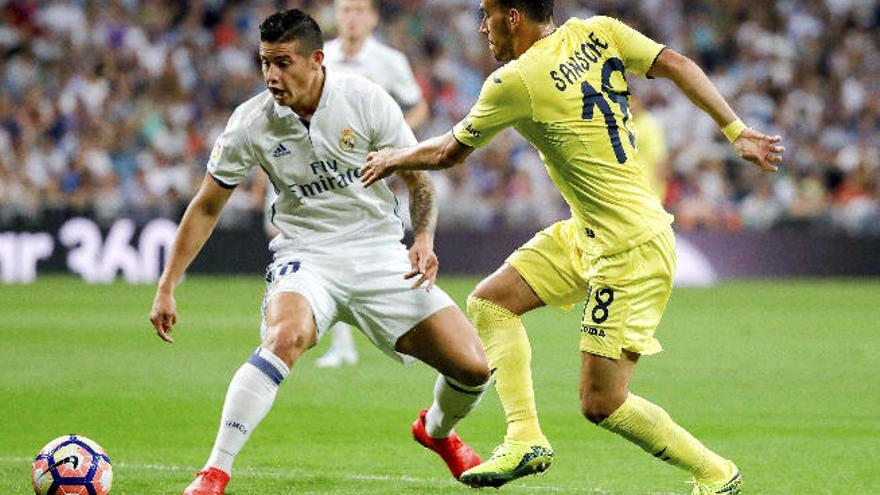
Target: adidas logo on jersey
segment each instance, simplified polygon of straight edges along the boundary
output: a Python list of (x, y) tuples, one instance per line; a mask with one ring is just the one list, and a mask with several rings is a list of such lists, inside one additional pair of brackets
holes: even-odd
[(290, 155), (292, 153), (282, 144), (280, 142), (273, 152), (272, 157), (277, 158)]

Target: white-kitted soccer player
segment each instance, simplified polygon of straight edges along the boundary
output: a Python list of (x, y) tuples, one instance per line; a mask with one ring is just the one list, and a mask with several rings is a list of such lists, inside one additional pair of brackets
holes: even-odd
[(359, 327), (379, 349), (402, 362), (416, 358), (439, 370), (432, 406), (420, 413), (413, 425), (414, 438), (440, 455), (456, 478), (465, 470), (480, 463), (479, 457), (452, 431), (454, 424), (476, 406), (490, 378), (479, 337), (462, 312), (442, 290), (433, 286), (439, 266), (432, 247), (436, 214), (431, 183), (423, 171), (406, 174), (402, 177), (409, 190), (414, 242), (408, 252), (401, 242), (403, 231), (392, 192), (383, 184), (365, 190), (357, 177), (368, 152), (387, 147), (411, 146), (416, 142), (398, 106), (384, 90), (360, 76), (339, 73), (323, 67), (322, 34), (314, 19), (295, 9), (270, 15), (260, 26), (260, 60), (268, 89), (238, 107), (214, 147), (203, 183), (184, 214), (167, 264), (159, 282), (150, 317), (159, 337), (169, 342), (177, 316), (173, 294), (179, 280), (210, 235), (231, 192), (253, 167), (262, 167), (278, 194), (272, 220), (281, 233), (270, 245), (275, 257), (267, 272), (260, 347), (236, 373), (229, 386), (214, 447), (206, 464), (184, 495), (221, 495), (229, 481), (233, 460), (272, 405), (278, 388), (301, 353), (313, 346), (337, 320)]
[[(372, 35), (379, 22), (378, 0), (335, 0), (334, 4), (338, 35), (335, 39), (328, 41), (324, 48), (325, 56), (324, 65), (332, 71), (358, 74), (374, 82), (387, 91), (403, 111), (407, 124), (414, 130), (429, 118), (429, 109), (409, 63), (404, 54), (380, 42)], [(331, 344), (326, 353), (315, 361), (316, 366), (328, 368), (357, 364), (358, 356), (350, 326), (340, 321), (330, 329)]]

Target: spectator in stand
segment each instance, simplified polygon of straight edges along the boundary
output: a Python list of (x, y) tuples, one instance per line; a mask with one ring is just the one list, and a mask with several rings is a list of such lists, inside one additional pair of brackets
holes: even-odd
[[(76, 154), (96, 137), (110, 158), (126, 214), (141, 218), (156, 199), (145, 193), (143, 178), (152, 175), (159, 154), (172, 145), (171, 161), (187, 171), (190, 187), (168, 211), (175, 215), (194, 192), (212, 143), (222, 130), (225, 115), (244, 97), (259, 92), (262, 83), (252, 73), (257, 42), (252, 33), (257, 21), (268, 13), (266, 7), (237, 2), (160, 2), (108, 0), (98, 2), (13, 0), (0, 3), (0, 148), (7, 172), (5, 181), (27, 189), (18, 193), (35, 211), (66, 208), (74, 200), (90, 212), (100, 207), (94, 195), (59, 194), (61, 178), (69, 174)], [(792, 158), (770, 184), (769, 201), (783, 210), (774, 226), (799, 225), (860, 235), (877, 235), (870, 220), (880, 203), (873, 191), (880, 178), (880, 52), (880, 3), (841, 1), (729, 2), (658, 0), (648, 2), (626, 1), (598, 3), (595, 9), (620, 17), (712, 69), (708, 73), (747, 122), (786, 136)], [(422, 126), (424, 134), (434, 135), (460, 119), (477, 96), (482, 79), (497, 66), (475, 37), (478, 3), (469, 1), (385, 0), (378, 5), (383, 21), (374, 34), (410, 59), (432, 115)], [(731, 157), (720, 150), (711, 124), (661, 83), (635, 87), (667, 134), (669, 179), (666, 207), (673, 211), (694, 213), (690, 228), (739, 229), (747, 196), (757, 187), (755, 175), (734, 173)], [(546, 175), (537, 156), (514, 138), (473, 156), (468, 170), (435, 175), (439, 201), (460, 203), (440, 219), (440, 228), (490, 228), (547, 224), (558, 214), (558, 199), (547, 195)], [(597, 13), (576, 0), (557, 0), (557, 21)], [(324, 24), (332, 24), (335, 0), (309, 0), (301, 3)], [(259, 215), (263, 204), (243, 186), (237, 203)], [(839, 184), (857, 181), (864, 193), (841, 202)], [(542, 219), (522, 217), (527, 205), (540, 205)], [(234, 227), (242, 219), (230, 210), (221, 227)], [(107, 166), (98, 150), (99, 165), (86, 158), (89, 171)], [(36, 154), (51, 158), (37, 166), (27, 163)], [(44, 169), (45, 175), (32, 180), (33, 167)], [(5, 197), (0, 208), (12, 209)], [(705, 161), (714, 162), (708, 176)], [(102, 189), (111, 183), (95, 179)]]

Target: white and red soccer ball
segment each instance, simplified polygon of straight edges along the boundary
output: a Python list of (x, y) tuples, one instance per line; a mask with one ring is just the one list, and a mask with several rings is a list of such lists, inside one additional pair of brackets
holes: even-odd
[(38, 454), (33, 462), (32, 481), (34, 490), (37, 495), (108, 495), (112, 482), (112, 468), (111, 461), (102, 447), (89, 438), (77, 435), (65, 435), (49, 442)]

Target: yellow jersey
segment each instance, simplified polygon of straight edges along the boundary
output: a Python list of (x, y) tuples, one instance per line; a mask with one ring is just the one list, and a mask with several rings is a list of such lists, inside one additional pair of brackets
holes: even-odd
[(665, 132), (659, 121), (647, 109), (634, 114), (634, 132), (637, 137), (638, 151), (639, 157), (643, 167), (644, 174), (654, 192), (662, 202), (665, 197), (667, 184), (666, 183), (665, 170), (658, 170), (667, 160), (669, 156)]
[(472, 147), (484, 146), (502, 129), (512, 126), (537, 148), (551, 178), (559, 189), (579, 226), (577, 244), (585, 253), (600, 256), (621, 252), (649, 240), (672, 222), (672, 216), (667, 213), (647, 182), (636, 152), (636, 139), (632, 130), (626, 70), (644, 77), (664, 47), (621, 22), (609, 17), (597, 16), (586, 19), (572, 18), (549, 35), (539, 40), (518, 58), (498, 69), (485, 81), (478, 101), (467, 116), (453, 128), (453, 135), (459, 142)]

